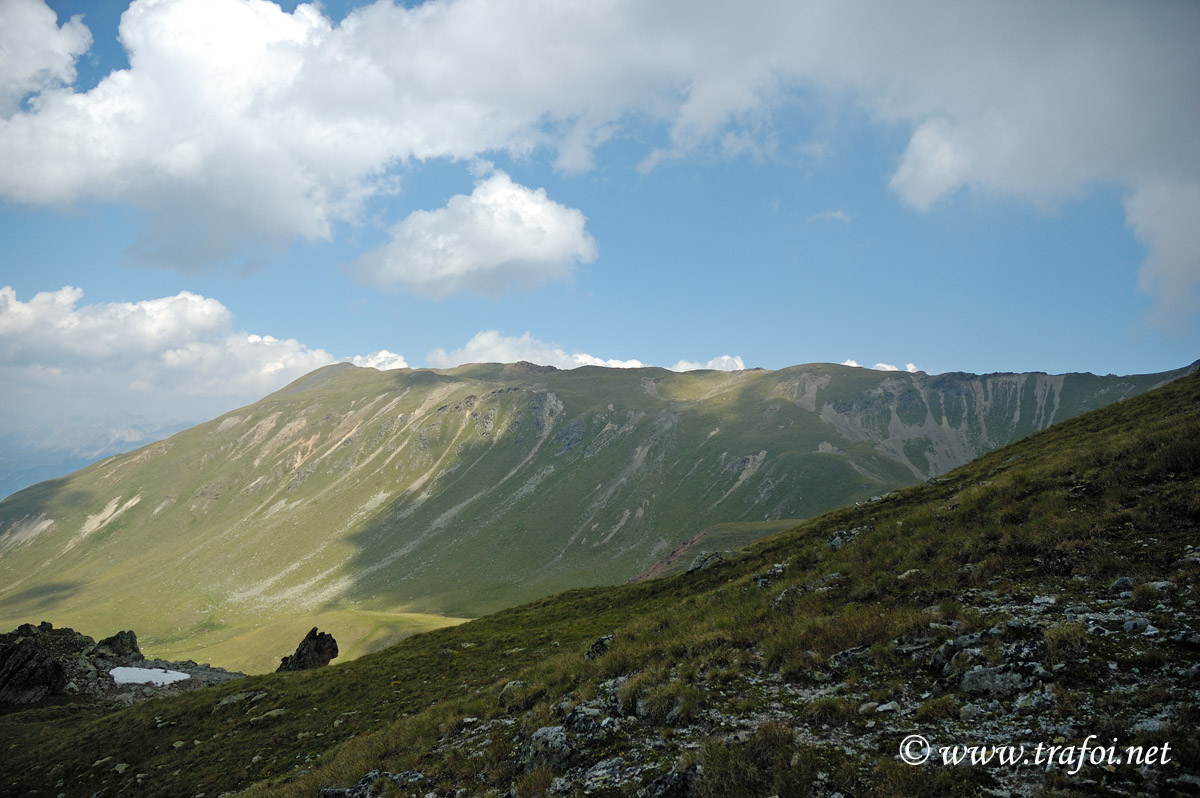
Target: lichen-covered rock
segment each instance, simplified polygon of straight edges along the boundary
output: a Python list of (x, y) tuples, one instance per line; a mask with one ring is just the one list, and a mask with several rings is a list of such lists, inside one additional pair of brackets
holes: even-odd
[(504, 685), (499, 694), (497, 701), (500, 707), (506, 709), (514, 709), (519, 708), (525, 704), (527, 697), (528, 689), (530, 686), (528, 682), (521, 680), (512, 680)]
[(585, 659), (592, 660), (604, 655), (610, 648), (614, 640), (614, 635), (607, 634), (594, 641), (585, 653)]
[(702, 552), (696, 556), (691, 564), (687, 569), (687, 573), (691, 573), (706, 570), (724, 560), (724, 555), (720, 552)]
[(1019, 663), (1015, 665), (1006, 665), (995, 667), (977, 666), (963, 675), (959, 688), (964, 692), (975, 695), (1005, 696), (1027, 688), (1049, 675), (1038, 663)]
[(673, 770), (663, 774), (657, 778), (646, 788), (645, 795), (649, 798), (686, 798), (693, 795), (700, 780), (700, 775), (697, 766), (693, 765), (683, 770)]
[[(377, 798), (382, 795), (387, 781), (398, 786), (412, 786), (425, 781), (425, 776), (419, 772), (407, 771), (396, 774), (377, 770), (373, 770), (366, 774), (352, 786), (347, 788), (327, 787), (320, 789), (318, 793), (319, 798)], [(377, 791), (376, 786), (381, 787)]]
[(540, 728), (534, 732), (521, 757), (522, 763), (527, 769), (532, 770), (541, 767), (547, 767), (556, 772), (562, 771), (570, 765), (577, 754), (577, 750), (570, 740), (563, 726), (550, 726)]

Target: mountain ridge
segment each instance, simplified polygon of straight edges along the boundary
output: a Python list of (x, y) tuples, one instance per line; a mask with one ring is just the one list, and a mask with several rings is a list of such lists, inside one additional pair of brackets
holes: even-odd
[(520, 363), (384, 372), (338, 364), (316, 370), (256, 403), (128, 454), (114, 456), (70, 477), (33, 486), (0, 503), (0, 623), (35, 622), (53, 610), (57, 622), (80, 628), (137, 628), (147, 649), (176, 658), (186, 655), (248, 671), (268, 664), (229, 658), (274, 625), (305, 615), (327, 628), (325, 615), (376, 614), (341, 635), (348, 651), (394, 639), (413, 623), (449, 623), (566, 589), (628, 580), (714, 522), (777, 521), (814, 515), (940, 474), (947, 467), (1059, 419), (1146, 390), (1189, 371), (1129, 376), (1010, 374), (975, 376), (908, 374), (817, 364), (767, 371), (675, 373), (664, 369), (553, 369)]

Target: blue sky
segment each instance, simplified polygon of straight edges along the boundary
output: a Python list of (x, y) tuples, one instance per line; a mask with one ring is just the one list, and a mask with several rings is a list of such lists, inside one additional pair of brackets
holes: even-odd
[(1200, 116), (1199, 5), (1180, 3), (868, 3), (554, 2), (434, 0), (423, 5), (192, 0), (117, 2), (0, 0), (0, 379), (10, 427), (47, 425), (54, 417), (199, 421), (258, 398), (311, 369), (339, 359), (382, 366), (443, 367), (476, 360), (528, 359), (564, 367), (584, 364), (779, 368), (814, 361), (927, 370), (1140, 373), (1178, 368), (1200, 357)]

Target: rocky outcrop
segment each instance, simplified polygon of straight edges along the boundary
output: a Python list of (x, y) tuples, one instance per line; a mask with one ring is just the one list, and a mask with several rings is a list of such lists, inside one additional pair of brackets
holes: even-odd
[(121, 631), (111, 637), (101, 640), (97, 645), (97, 649), (114, 659), (129, 663), (140, 662), (145, 659), (138, 645), (136, 634), (131, 631)]
[(330, 661), (338, 656), (338, 647), (336, 641), (331, 634), (319, 632), (317, 627), (313, 627), (299, 645), (295, 653), (283, 658), (277, 672), (309, 670), (326, 666)]
[(691, 573), (706, 570), (721, 562), (726, 558), (723, 552), (701, 552), (695, 558), (691, 564), (687, 569), (687, 573)]
[(398, 787), (410, 787), (421, 784), (427, 781), (426, 777), (421, 773), (413, 771), (406, 771), (399, 774), (376, 770), (365, 774), (354, 786), (347, 788), (321, 788), (318, 793), (319, 798), (378, 798), (389, 784)]
[[(123, 704), (131, 704), (148, 698), (190, 690), (245, 676), (191, 661), (173, 662), (146, 659), (139, 648), (134, 631), (122, 631), (97, 643), (90, 637), (67, 627), (55, 629), (51, 623), (44, 621), (37, 625), (23, 624), (13, 631), (0, 636), (0, 703), (32, 704), (54, 696), (85, 696), (108, 699)], [(113, 668), (130, 667), (185, 673), (190, 678), (169, 684), (117, 683), (111, 674)]]
[(36, 702), (48, 696), (61, 694), (66, 684), (66, 673), (62, 666), (45, 647), (32, 638), (26, 637), (13, 644), (0, 646), (0, 702), (23, 704)]

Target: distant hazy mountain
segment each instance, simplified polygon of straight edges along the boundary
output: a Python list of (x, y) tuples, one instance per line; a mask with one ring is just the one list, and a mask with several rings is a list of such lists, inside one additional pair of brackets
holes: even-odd
[(190, 424), (161, 425), (138, 420), (104, 420), (67, 422), (52, 429), (30, 429), (12, 430), (0, 435), (0, 499), (24, 488), (49, 479), (65, 476), (102, 458), (130, 451), (187, 428)]
[(471, 616), (569, 588), (628, 580), (708, 526), (807, 517), (926, 479), (1063, 419), (1148, 390), (1186, 372), (1103, 378), (1088, 374), (907, 374), (821, 364), (766, 371), (676, 373), (659, 369), (622, 370), (588, 367), (564, 371), (524, 364), (381, 372), (342, 364), (318, 370), (264, 400), (130, 453), (111, 457), (77, 473), (28, 488), (0, 503), (0, 629), (43, 618), (108, 635), (108, 629), (135, 628), (148, 647), (179, 655), (215, 645), (199, 656), (219, 664), (246, 665), (231, 653), (248, 651), (274, 625), (334, 613), (356, 615), (363, 642), (395, 633), (383, 612)]

